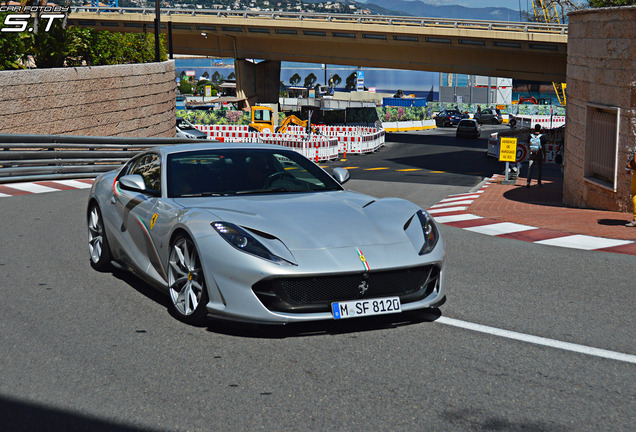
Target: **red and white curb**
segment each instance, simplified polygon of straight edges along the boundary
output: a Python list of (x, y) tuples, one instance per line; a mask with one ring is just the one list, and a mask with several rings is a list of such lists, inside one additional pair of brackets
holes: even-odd
[(63, 180), (51, 181), (29, 182), (18, 183), (0, 184), (0, 198), (5, 197), (52, 192), (66, 190), (83, 189), (87, 189), (91, 187), (94, 181), (93, 179), (82, 179), (80, 180)]
[(509, 222), (503, 222), (478, 216), (467, 212), (468, 207), (477, 199), (492, 182), (492, 177), (477, 192), (454, 195), (448, 197), (428, 209), (429, 214), (439, 223), (487, 235), (524, 241), (545, 245), (586, 250), (595, 250), (627, 254), (636, 255), (636, 242), (628, 240), (609, 239), (600, 237), (566, 233)]

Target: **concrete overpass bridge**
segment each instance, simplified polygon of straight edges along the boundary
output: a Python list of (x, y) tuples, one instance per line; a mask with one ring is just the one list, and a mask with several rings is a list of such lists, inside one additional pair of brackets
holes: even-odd
[[(252, 11), (223, 11), (163, 8), (160, 16), (162, 32), (167, 32), (171, 37), (173, 53), (225, 57), (240, 59), (250, 58), (277, 61), (291, 61), (455, 73), (514, 78), (527, 80), (565, 82), (567, 59), (567, 25), (553, 24), (485, 21), (364, 15), (322, 14)], [(154, 32), (155, 9), (129, 8), (111, 8), (107, 11), (89, 7), (72, 8), (68, 21), (73, 25), (111, 31), (130, 32)]]

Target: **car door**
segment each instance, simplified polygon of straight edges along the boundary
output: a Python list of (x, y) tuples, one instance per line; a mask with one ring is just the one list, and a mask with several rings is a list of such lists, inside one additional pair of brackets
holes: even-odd
[(113, 201), (121, 221), (119, 229), (123, 248), (125, 252), (127, 264), (134, 266), (146, 275), (156, 278), (165, 279), (163, 264), (151, 232), (159, 216), (157, 208), (163, 207), (161, 203), (161, 158), (159, 154), (151, 152), (140, 155), (134, 159), (127, 169), (121, 172), (120, 176), (137, 174), (143, 178), (146, 188), (144, 192), (126, 190), (117, 182)]

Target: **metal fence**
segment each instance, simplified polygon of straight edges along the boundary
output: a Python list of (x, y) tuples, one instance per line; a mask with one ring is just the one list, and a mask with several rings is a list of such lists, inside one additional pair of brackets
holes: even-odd
[[(160, 13), (164, 15), (188, 15), (198, 17), (232, 18), (284, 20), (313, 21), (335, 23), (358, 24), (374, 24), (400, 26), (444, 28), (490, 30), (538, 33), (553, 33), (566, 35), (568, 30), (567, 24), (502, 21), (470, 20), (464, 19), (371, 15), (314, 13), (308, 12), (267, 11), (235, 10), (185, 9), (175, 8), (161, 8)], [(155, 15), (155, 8), (123, 7), (118, 8), (107, 6), (94, 7), (88, 6), (75, 6), (71, 8), (72, 13), (83, 12), (93, 13), (97, 15), (120, 14), (130, 14)]]
[(139, 152), (153, 147), (171, 145), (182, 143), (200, 143), (202, 141), (176, 138), (144, 138), (43, 135), (0, 134), (0, 184), (14, 182), (82, 178), (92, 178), (104, 172), (116, 169)]

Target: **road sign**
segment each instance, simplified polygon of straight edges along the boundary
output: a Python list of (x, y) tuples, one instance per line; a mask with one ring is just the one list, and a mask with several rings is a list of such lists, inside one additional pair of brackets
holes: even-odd
[(516, 162), (517, 156), (517, 138), (500, 138), (500, 146), (499, 161), (506, 162)]
[(364, 71), (357, 71), (356, 75), (357, 81), (357, 85), (356, 90), (359, 91), (363, 91), (364, 89)]

